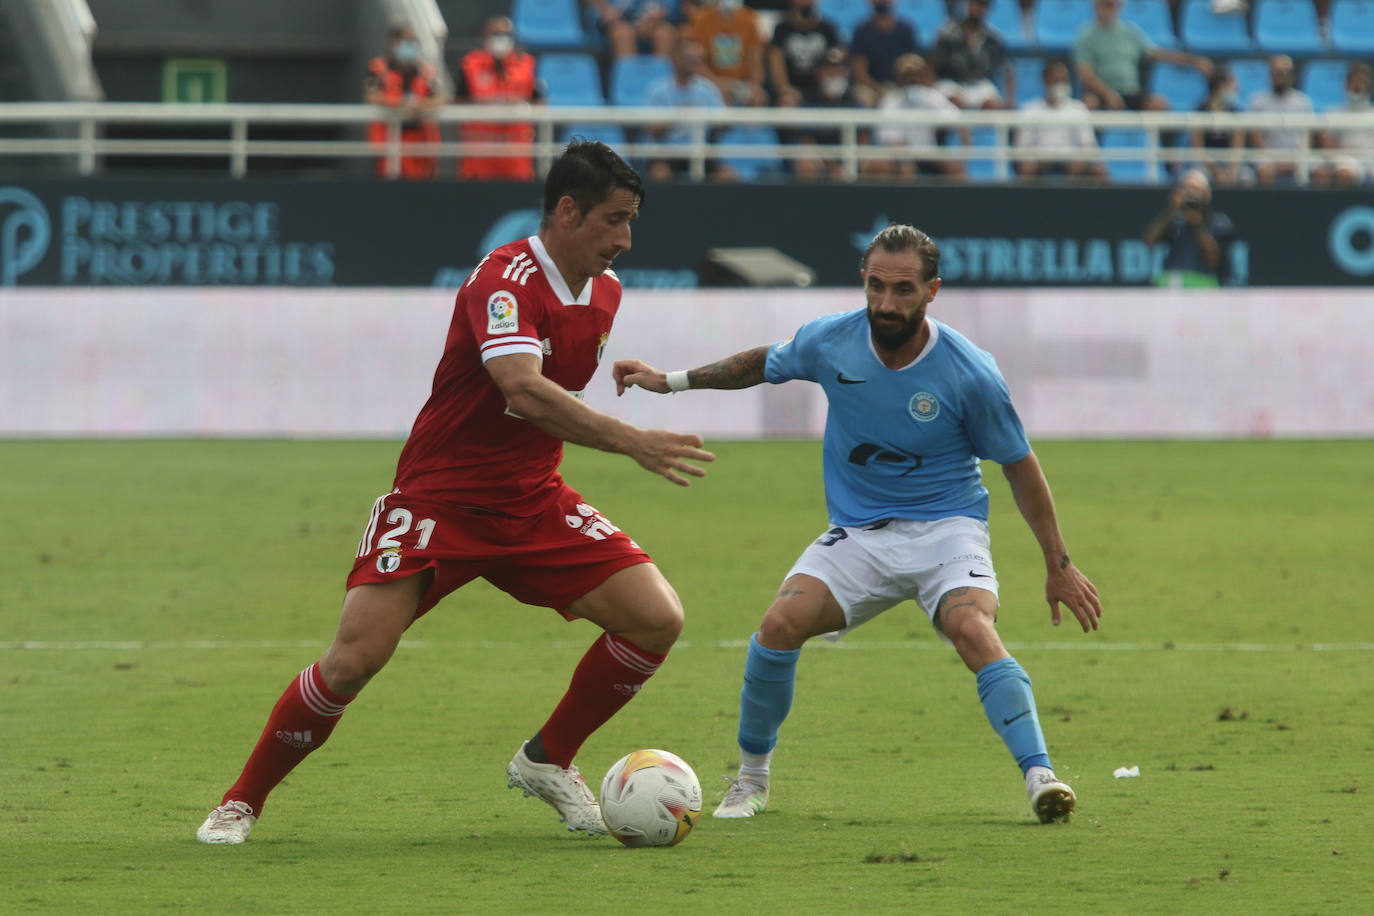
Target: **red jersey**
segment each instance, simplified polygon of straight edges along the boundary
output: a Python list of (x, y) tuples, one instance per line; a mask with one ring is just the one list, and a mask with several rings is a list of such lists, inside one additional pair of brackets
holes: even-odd
[(575, 299), (537, 235), (497, 248), (483, 259), (459, 290), (443, 354), (436, 371), (431, 395), (421, 410), (399, 459), (395, 485), (403, 492), (521, 517), (539, 514), (557, 497), (562, 480), (558, 472), (564, 442), (509, 412), (504, 397), (483, 364), (488, 358), (525, 352), (542, 358), (542, 374), (579, 398), (598, 364), (622, 296), (619, 280), (611, 270), (589, 281)]

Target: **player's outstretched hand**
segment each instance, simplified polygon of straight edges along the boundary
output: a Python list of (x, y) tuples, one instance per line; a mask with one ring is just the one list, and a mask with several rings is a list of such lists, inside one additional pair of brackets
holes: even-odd
[(659, 393), (669, 393), (666, 374), (639, 360), (617, 360), (613, 366), (613, 377), (616, 384), (617, 396), (621, 395), (630, 387), (636, 386)]
[(705, 469), (689, 463), (684, 459), (705, 462), (715, 461), (715, 454), (704, 450), (702, 437), (692, 434), (683, 434), (665, 430), (641, 430), (637, 446), (630, 454), (645, 469), (665, 477), (670, 481), (681, 486), (687, 486), (691, 483), (676, 472), (696, 477), (705, 477)]
[(1097, 588), (1069, 561), (1061, 568), (1052, 569), (1047, 579), (1046, 596), (1050, 606), (1053, 625), (1057, 627), (1061, 622), (1061, 602), (1074, 614), (1085, 633), (1098, 628), (1102, 611)]

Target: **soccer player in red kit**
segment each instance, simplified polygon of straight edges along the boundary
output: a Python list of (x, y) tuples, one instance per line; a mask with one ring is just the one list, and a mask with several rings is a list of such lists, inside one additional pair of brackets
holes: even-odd
[(527, 604), (553, 608), (569, 619), (585, 618), (605, 630), (577, 664), (567, 692), (539, 731), (522, 744), (507, 768), (508, 782), (552, 805), (570, 830), (605, 833), (597, 803), (572, 761), (583, 742), (633, 697), (662, 663), (681, 630), (684, 615), (677, 595), (644, 551), (563, 481), (558, 471), (564, 441), (626, 455), (680, 486), (705, 471), (685, 460), (713, 461), (697, 436), (634, 427), (584, 405), (580, 395), (597, 366), (622, 295), (610, 263), (631, 245), (630, 225), (644, 197), (639, 175), (614, 152), (599, 142), (573, 142), (553, 164), (546, 178), (539, 234), (494, 250), (469, 275), (460, 290), (432, 391), (401, 453), (393, 489), (375, 502), (358, 549), (335, 638), (320, 660), (297, 675), (279, 699), (242, 772), (196, 833), (201, 843), (243, 843), (271, 791), (298, 763), (326, 740), (350, 702), (391, 657), (405, 629), (451, 591), (480, 576)]

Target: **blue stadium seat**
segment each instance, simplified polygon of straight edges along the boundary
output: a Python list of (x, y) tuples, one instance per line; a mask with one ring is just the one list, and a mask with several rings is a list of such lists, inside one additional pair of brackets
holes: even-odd
[(940, 28), (949, 17), (946, 3), (942, 0), (897, 0), (896, 11), (899, 16), (913, 22), (916, 28), (918, 45), (922, 48), (931, 47)]
[(1207, 79), (1195, 69), (1163, 61), (1155, 61), (1151, 67), (1149, 81), (1149, 90), (1166, 98), (1174, 111), (1194, 111), (1207, 97)]
[[(1115, 160), (1104, 160), (1110, 181), (1119, 184), (1142, 184), (1149, 183), (1145, 160), (1117, 159)], [(1101, 131), (1099, 135), (1099, 146), (1104, 149), (1144, 149), (1147, 136), (1143, 130), (1130, 128), (1115, 128)], [(1165, 180), (1165, 171), (1161, 163), (1157, 177), (1159, 181)]]
[(1238, 91), (1238, 103), (1242, 108), (1246, 107), (1253, 93), (1269, 89), (1272, 85), (1269, 74), (1269, 65), (1267, 60), (1259, 59), (1234, 59), (1226, 62), (1237, 79)]
[(627, 144), (627, 138), (624, 130), (619, 124), (611, 123), (568, 124), (559, 130), (559, 143), (565, 143), (571, 138), (575, 136), (588, 140), (597, 140), (619, 151)]
[[(740, 125), (730, 127), (721, 132), (715, 141), (717, 146), (740, 145), (777, 145), (779, 141), (777, 133), (772, 127), (760, 125)], [(739, 178), (744, 181), (753, 181), (764, 178), (781, 176), (784, 172), (783, 161), (777, 157), (732, 157), (725, 157), (724, 162), (733, 167)]]
[(574, 49), (581, 47), (584, 40), (577, 0), (512, 0), (511, 14), (516, 40), (531, 50)]
[(1138, 26), (1154, 44), (1167, 49), (1178, 48), (1178, 41), (1175, 32), (1172, 13), (1166, 0), (1126, 0), (1121, 18)]
[[(1045, 65), (1045, 59), (1038, 57), (1013, 57), (1012, 64), (1016, 77), (1016, 96), (1014, 101), (1017, 108), (1022, 107), (1026, 102), (1044, 97), (1044, 88), (1042, 72)], [(1001, 87), (1005, 93), (1005, 85)]]
[[(996, 160), (992, 158), (983, 159), (977, 158), (967, 160), (966, 166), (968, 180), (978, 182), (993, 182), (1014, 178), (1014, 170), (1009, 157), (1008, 166), (1008, 179), (999, 179), (996, 173)], [(988, 126), (971, 128), (971, 145), (975, 148), (996, 148), (996, 129)]]
[(1307, 63), (1302, 69), (1300, 77), (1299, 88), (1309, 96), (1316, 111), (1320, 113), (1346, 105), (1347, 100), (1345, 93), (1345, 83), (1349, 62), (1334, 60), (1314, 60)]
[(1374, 0), (1336, 0), (1331, 8), (1330, 19), (1332, 48), (1338, 53), (1357, 54), (1374, 54)]
[(819, 11), (821, 16), (831, 21), (838, 29), (842, 43), (849, 45), (855, 27), (873, 16), (873, 12), (870, 0), (819, 0)]
[(1250, 52), (1254, 49), (1244, 12), (1218, 15), (1211, 10), (1211, 0), (1185, 0), (1181, 21), (1182, 40), (1189, 50), (1202, 54), (1234, 54)]
[(1091, 0), (1040, 0), (1036, 7), (1035, 20), (1036, 43), (1044, 50), (1062, 52), (1074, 47), (1081, 31), (1095, 18)]
[[(1025, 34), (1021, 8), (1018, 0), (991, 0), (987, 14), (987, 24), (996, 29), (1001, 36), (1005, 46), (1011, 52), (1034, 50), (1036, 46), (1034, 41)], [(933, 43), (933, 37), (929, 40), (923, 39)]]
[(549, 53), (538, 56), (536, 64), (537, 77), (544, 82), (549, 104), (557, 106), (601, 106), (605, 102), (598, 65), (591, 55), (579, 53)]
[(632, 57), (618, 58), (613, 62), (610, 77), (609, 101), (615, 106), (633, 106), (642, 105), (649, 85), (658, 79), (672, 74), (672, 64), (667, 58), (653, 55), (640, 55)]
[(1311, 0), (1259, 0), (1254, 13), (1254, 36), (1257, 44), (1261, 50), (1278, 53), (1321, 53), (1325, 48), (1320, 33), (1315, 8)]

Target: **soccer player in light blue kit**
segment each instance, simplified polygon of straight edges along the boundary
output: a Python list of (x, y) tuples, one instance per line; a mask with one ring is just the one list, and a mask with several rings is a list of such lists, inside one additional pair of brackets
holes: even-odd
[(994, 627), (999, 597), (987, 523), (988, 493), (981, 482), (980, 457), (1001, 463), (1015, 501), (1044, 553), (1052, 623), (1059, 626), (1064, 604), (1087, 632), (1098, 627), (1101, 608), (1095, 587), (1071, 562), (1057, 522), (1052, 496), (992, 356), (925, 312), (940, 287), (938, 246), (923, 232), (907, 225), (891, 225), (872, 240), (860, 264), (868, 307), (809, 321), (789, 341), (745, 351), (699, 369), (665, 373), (635, 359), (615, 363), (618, 394), (633, 385), (661, 393), (697, 388), (735, 389), (802, 378), (822, 385), (830, 404), (824, 438), (824, 482), (831, 527), (796, 561), (750, 642), (741, 695), (739, 773), (713, 815), (732, 819), (763, 813), (769, 798), (769, 767), (780, 727), (791, 709), (799, 650), (809, 638), (847, 632), (911, 597), (976, 676), (977, 693), (989, 721), (1020, 766), (1033, 811), (1044, 822), (1068, 819), (1077, 800), (1071, 788), (1054, 774), (1036, 711), (1029, 677), (1003, 645)]

